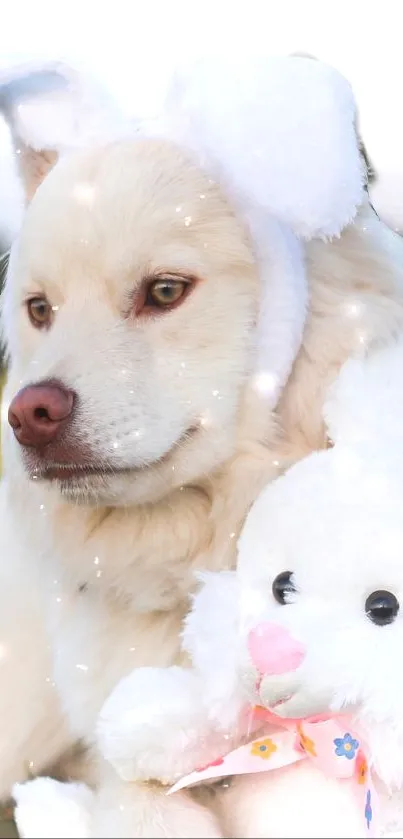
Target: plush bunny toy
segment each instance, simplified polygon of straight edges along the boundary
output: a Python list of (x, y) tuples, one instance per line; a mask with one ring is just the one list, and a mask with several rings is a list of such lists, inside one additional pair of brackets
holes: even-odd
[(195, 600), (184, 631), (184, 645), (193, 662), (193, 669), (140, 669), (119, 684), (102, 710), (98, 733), (104, 754), (125, 779), (153, 778), (181, 787), (214, 778), (228, 778), (225, 800), (227, 835), (239, 837), (338, 837), (383, 836), (403, 829), (403, 345), (396, 345), (345, 365), (329, 396), (325, 417), (333, 448), (310, 455), (265, 489), (251, 509), (239, 542), (238, 572), (210, 573)]

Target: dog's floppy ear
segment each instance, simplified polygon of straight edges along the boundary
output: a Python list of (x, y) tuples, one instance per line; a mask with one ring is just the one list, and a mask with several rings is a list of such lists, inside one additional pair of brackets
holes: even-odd
[(61, 155), (73, 149), (112, 138), (119, 129), (121, 118), (115, 107), (105, 94), (86, 74), (59, 62), (43, 65), (23, 65), (0, 73), (0, 110), (9, 126), (27, 204), (31, 200), (36, 190)]

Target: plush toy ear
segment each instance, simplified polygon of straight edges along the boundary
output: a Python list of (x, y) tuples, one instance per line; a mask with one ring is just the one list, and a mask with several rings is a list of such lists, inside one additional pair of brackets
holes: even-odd
[(31, 200), (37, 188), (61, 155), (70, 150), (91, 143), (98, 143), (114, 135), (120, 128), (121, 121), (115, 107), (93, 81), (83, 74), (66, 65), (57, 62), (45, 65), (23, 65), (0, 73), (0, 110), (9, 126), (27, 203)]
[(384, 457), (390, 452), (394, 459), (403, 456), (403, 341), (385, 347), (376, 349), (361, 358), (354, 358), (347, 361), (329, 392), (324, 411), (324, 415), (330, 437), (335, 444), (341, 443), (357, 447), (369, 444)]
[(338, 234), (354, 217), (363, 197), (365, 171), (359, 150), (355, 127), (356, 109), (350, 85), (336, 70), (318, 61), (296, 56), (277, 57), (243, 54), (231, 55), (226, 50), (225, 55), (205, 57), (183, 65), (178, 71), (166, 100), (161, 126), (165, 133), (194, 152), (200, 164), (211, 171), (212, 177), (219, 180), (240, 209), (251, 206), (263, 209), (287, 225), (301, 238), (330, 237)]

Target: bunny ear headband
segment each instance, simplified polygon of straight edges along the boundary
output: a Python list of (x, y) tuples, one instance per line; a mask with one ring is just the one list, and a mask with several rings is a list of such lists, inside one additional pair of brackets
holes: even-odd
[[(273, 408), (288, 377), (302, 339), (308, 295), (304, 261), (303, 239), (336, 237), (353, 218), (363, 199), (365, 178), (355, 130), (355, 104), (349, 84), (334, 69), (305, 57), (227, 56), (208, 55), (176, 68), (167, 86), (166, 96), (155, 106), (155, 118), (142, 121), (142, 112), (136, 112), (135, 78), (133, 82), (133, 124), (126, 122), (111, 99), (83, 74), (61, 64), (20, 68), (0, 75), (0, 106), (9, 121), (16, 145), (39, 154), (48, 149), (61, 154), (78, 147), (131, 135), (164, 137), (182, 145), (219, 184), (251, 233), (262, 281), (262, 300), (257, 335), (256, 384)], [(147, 78), (138, 79), (143, 95)]]

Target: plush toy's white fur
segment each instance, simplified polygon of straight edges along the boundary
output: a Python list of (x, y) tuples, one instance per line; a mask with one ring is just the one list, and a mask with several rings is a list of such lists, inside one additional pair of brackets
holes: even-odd
[[(116, 688), (100, 713), (99, 736), (104, 754), (126, 779), (157, 777), (166, 783), (229, 750), (231, 743), (246, 733), (241, 711), (248, 705), (262, 705), (282, 716), (301, 717), (331, 711), (348, 711), (365, 732), (381, 802), (381, 831), (403, 830), (403, 672), (400, 664), (403, 645), (403, 421), (403, 344), (379, 351), (368, 358), (347, 362), (329, 396), (325, 414), (335, 447), (307, 457), (264, 490), (251, 509), (239, 541), (238, 571), (209, 575), (186, 621), (184, 644), (193, 661), (193, 670), (174, 668), (162, 671), (150, 668), (134, 672)], [(348, 837), (365, 835), (351, 787), (322, 775), (318, 770), (304, 764), (264, 775), (233, 778), (227, 797), (228, 836), (271, 837)], [(247, 641), (249, 631), (265, 620), (285, 627), (306, 648), (306, 657), (297, 669), (275, 676), (259, 673), (249, 656)], [(376, 626), (364, 611), (367, 596), (378, 589), (393, 592), (402, 607), (392, 625)], [(295, 590), (283, 606), (272, 595), (273, 579), (283, 571), (292, 571)]]
[(351, 221), (360, 202), (364, 173), (358, 154), (355, 131), (356, 106), (349, 83), (333, 68), (300, 56), (287, 57), (260, 55), (248, 56), (244, 61), (227, 49), (219, 55), (186, 63), (176, 71), (167, 98), (165, 109), (155, 130), (170, 137), (193, 151), (199, 163), (224, 185), (234, 203), (243, 210), (251, 202), (272, 214), (304, 238), (337, 236), (342, 227)]
[(21, 141), (36, 151), (55, 150), (60, 154), (85, 146), (114, 140), (133, 129), (124, 119), (114, 101), (98, 83), (87, 73), (58, 61), (47, 64), (33, 62), (0, 70), (0, 111), (5, 113), (13, 130)]
[[(364, 173), (355, 136), (356, 105), (349, 83), (333, 68), (300, 56), (287, 57), (262, 55), (242, 57), (227, 50), (219, 56), (211, 55), (175, 66), (165, 99), (158, 107), (154, 120), (145, 122), (136, 110), (130, 123), (119, 111), (115, 103), (88, 73), (56, 61), (51, 64), (32, 63), (0, 71), (0, 105), (8, 114), (20, 138), (37, 150), (54, 149), (60, 152), (113, 140), (136, 129), (143, 136), (156, 135), (171, 139), (194, 154), (199, 164), (224, 186), (232, 201), (243, 212), (245, 207), (256, 206), (274, 216), (304, 238), (336, 236), (354, 217), (361, 202)], [(147, 78), (133, 80), (133, 103), (137, 101), (134, 87), (147, 85)]]
[(72, 839), (84, 839), (89, 835), (91, 827), (91, 817), (93, 806), (93, 793), (85, 784), (75, 783), (62, 783), (47, 777), (34, 779), (30, 783), (14, 785), (13, 796), (17, 803), (16, 814), (16, 822), (20, 839)]

